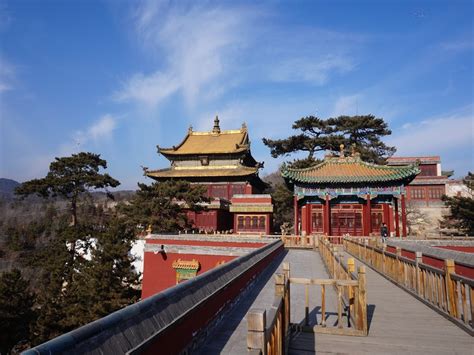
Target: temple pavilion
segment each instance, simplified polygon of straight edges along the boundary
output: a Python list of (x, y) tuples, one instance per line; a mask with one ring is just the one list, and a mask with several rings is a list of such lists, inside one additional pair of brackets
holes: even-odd
[(219, 119), (216, 115), (212, 131), (199, 132), (194, 131), (191, 126), (181, 143), (170, 148), (164, 148), (157, 146), (158, 152), (170, 161), (170, 168), (155, 170), (145, 170), (145, 175), (157, 181), (182, 180), (206, 186), (210, 202), (203, 205), (204, 209), (198, 212), (187, 210), (188, 219), (196, 229), (207, 232), (218, 231), (232, 231), (236, 233), (256, 233), (269, 234), (271, 230), (273, 206), (270, 195), (262, 194), (267, 185), (260, 179), (258, 173), (263, 164), (256, 161), (251, 154), (248, 130), (244, 123), (240, 129), (234, 130), (221, 130)]
[[(345, 235), (358, 236), (380, 235), (380, 226), (385, 222), (391, 235), (400, 236), (400, 218), (401, 220), (401, 236), (406, 237), (407, 233), (406, 210), (406, 186), (421, 172), (416, 165), (394, 166), (378, 165), (362, 161), (359, 154), (353, 149), (351, 155), (345, 157), (343, 144), (339, 156), (326, 156), (322, 162), (311, 167), (303, 169), (294, 169), (286, 167), (282, 168), (282, 175), (288, 185), (294, 192), (294, 206), (295, 234), (305, 234), (318, 233), (337, 236)], [(399, 204), (402, 209), (399, 214)]]

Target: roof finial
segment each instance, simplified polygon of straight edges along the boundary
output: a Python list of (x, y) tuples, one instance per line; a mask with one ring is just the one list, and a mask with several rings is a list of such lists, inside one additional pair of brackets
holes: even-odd
[(247, 126), (245, 122), (243, 122), (242, 125), (241, 129), (242, 131), (246, 131), (247, 130)]
[(342, 159), (344, 156), (344, 144), (341, 143), (340, 146), (340, 153), (339, 155)]
[(354, 157), (356, 154), (356, 145), (354, 142), (351, 146), (351, 155)]
[(188, 129), (188, 133), (191, 134), (193, 131), (193, 127), (191, 124)]
[(217, 114), (214, 121), (214, 126), (212, 132), (216, 134), (219, 134), (221, 132), (219, 124), (219, 119)]

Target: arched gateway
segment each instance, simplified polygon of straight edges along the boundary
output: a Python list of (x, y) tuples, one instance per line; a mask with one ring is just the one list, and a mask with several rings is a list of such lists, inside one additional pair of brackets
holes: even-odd
[(416, 165), (398, 166), (387, 166), (368, 163), (361, 160), (359, 153), (354, 152), (349, 156), (344, 156), (342, 145), (340, 156), (326, 156), (322, 163), (303, 169), (294, 169), (286, 167), (282, 168), (282, 175), (288, 185), (294, 192), (294, 204), (295, 234), (302, 233), (306, 234), (317, 233), (332, 235), (368, 236), (372, 234), (379, 235), (381, 223), (386, 223), (390, 233), (400, 237), (399, 218), (399, 199), (401, 203), (402, 236), (407, 237), (405, 195), (405, 188), (416, 176), (420, 171)]

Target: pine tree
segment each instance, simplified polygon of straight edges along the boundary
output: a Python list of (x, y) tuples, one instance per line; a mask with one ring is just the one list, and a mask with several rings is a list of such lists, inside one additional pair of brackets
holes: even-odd
[(80, 265), (73, 282), (67, 289), (65, 293), (66, 304), (71, 305), (65, 309), (65, 317), (62, 323), (65, 328), (75, 328), (109, 314), (112, 312), (135, 302), (139, 296), (139, 275), (132, 265), (133, 259), (129, 253), (132, 243), (135, 239), (134, 229), (124, 221), (114, 217), (106, 224), (102, 230), (98, 230), (91, 234), (95, 242), (91, 249), (91, 260), (86, 260)]
[(127, 218), (132, 225), (145, 227), (151, 225), (154, 232), (173, 232), (190, 226), (185, 213), (182, 208), (199, 209), (199, 203), (208, 200), (204, 197), (205, 187), (197, 185), (191, 185), (186, 181), (176, 181), (156, 182), (150, 185), (142, 184), (138, 184), (139, 189), (133, 199), (127, 204), (122, 204), (119, 209)]
[(446, 206), (450, 208), (450, 214), (451, 214), (448, 218), (452, 220), (455, 227), (456, 227), (461, 231), (471, 236), (474, 236), (474, 188), (474, 173), (469, 172), (467, 176), (463, 179), (463, 183), (467, 186), (468, 192), (471, 195), (465, 197), (461, 196), (457, 196), (451, 197), (443, 196), (443, 201), (445, 202)]
[(370, 161), (377, 163), (383, 163), (386, 157), (392, 156), (396, 149), (386, 145), (380, 139), (392, 133), (382, 118), (377, 118), (372, 115), (364, 115), (362, 116), (340, 116), (336, 118), (322, 119), (312, 116), (304, 117), (298, 120), (293, 124), (292, 128), (300, 133), (284, 139), (279, 139), (275, 140), (263, 138), (263, 143), (269, 147), (272, 157), (287, 156), (299, 152), (307, 152), (307, 157), (304, 159), (298, 159), (288, 164), (293, 168), (303, 168), (311, 166), (319, 162), (316, 156), (317, 152), (325, 152), (334, 153), (338, 152), (342, 143), (348, 149), (355, 145), (356, 150), (360, 153), (363, 160)]
[[(58, 196), (67, 199), (70, 203), (70, 210), (73, 225), (77, 224), (77, 205), (80, 195), (92, 189), (96, 189), (112, 187), (117, 187), (121, 183), (109, 175), (99, 173), (100, 168), (107, 169), (107, 162), (99, 157), (101, 155), (87, 152), (82, 152), (68, 157), (55, 158), (55, 161), (50, 164), (49, 171), (45, 178), (39, 179), (34, 179), (23, 183), (15, 189), (16, 194), (24, 196), (35, 194), (44, 197), (54, 197)], [(113, 196), (107, 192), (108, 196)]]
[(23, 279), (21, 273), (17, 268), (9, 272), (4, 272), (0, 277), (0, 354), (6, 354), (10, 351), (12, 347), (20, 341), (28, 341), (30, 332), (30, 324), (34, 321), (35, 313), (32, 309), (34, 303), (35, 297), (29, 290), (29, 285), (27, 281)]

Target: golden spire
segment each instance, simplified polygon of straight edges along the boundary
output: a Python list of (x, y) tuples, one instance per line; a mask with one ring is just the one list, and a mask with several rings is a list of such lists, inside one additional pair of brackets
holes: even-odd
[(214, 122), (214, 126), (212, 132), (216, 134), (219, 134), (221, 132), (219, 124), (219, 119), (217, 115), (216, 116)]

